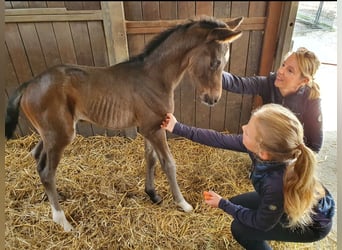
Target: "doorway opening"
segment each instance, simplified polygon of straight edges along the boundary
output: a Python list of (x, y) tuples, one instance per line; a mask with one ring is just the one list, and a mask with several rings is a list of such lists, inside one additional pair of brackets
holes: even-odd
[(323, 127), (324, 131), (337, 131), (337, 2), (318, 1), (308, 2), (300, 1), (298, 7), (292, 38), (292, 49), (295, 50), (299, 47), (305, 47), (315, 53), (321, 62), (321, 65), (316, 75), (315, 80), (320, 86), (322, 103), (323, 121)]

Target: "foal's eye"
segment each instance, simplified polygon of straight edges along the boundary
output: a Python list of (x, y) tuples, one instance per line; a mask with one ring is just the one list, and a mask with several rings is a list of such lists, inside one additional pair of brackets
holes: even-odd
[(211, 61), (210, 65), (210, 69), (214, 71), (217, 70), (221, 63), (221, 61), (219, 60), (214, 60), (212, 61)]

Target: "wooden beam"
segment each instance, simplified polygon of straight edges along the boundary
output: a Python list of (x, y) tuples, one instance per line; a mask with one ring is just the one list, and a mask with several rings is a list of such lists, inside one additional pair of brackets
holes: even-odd
[(103, 19), (101, 10), (91, 10), (69, 11), (62, 8), (37, 8), (33, 9), (5, 9), (5, 23), (11, 23), (16, 22), (20, 23), (29, 22), (43, 22), (72, 21), (82, 21), (101, 20)]
[[(126, 60), (129, 58), (128, 46), (126, 29), (123, 2), (101, 1), (101, 7), (103, 14), (103, 23), (106, 40), (109, 59), (109, 64), (113, 65)], [(123, 132), (126, 137), (133, 138), (137, 137), (137, 130), (136, 126), (131, 128), (126, 128)]]
[(111, 2), (102, 1), (101, 6), (103, 13), (103, 21), (104, 29), (107, 41), (107, 46), (109, 54), (109, 60), (110, 64), (115, 64), (123, 61), (129, 59), (128, 47), (125, 22), (123, 4), (122, 2)]
[[(184, 23), (189, 19), (180, 19), (178, 20), (174, 20), (140, 21), (126, 21), (126, 28), (128, 34), (136, 34), (157, 33), (161, 32), (164, 30), (180, 24)], [(245, 18), (243, 22), (239, 28), (239, 30), (264, 30), (265, 26), (266, 18), (264, 17), (252, 17), (250, 18)], [(229, 21), (233, 18), (222, 18), (218, 20), (225, 22)]]
[(283, 6), (283, 2), (281, 0), (280, 2), (274, 1), (270, 1), (269, 3), (267, 17), (264, 37), (263, 44), (262, 52), (260, 62), (259, 74), (264, 76), (270, 73), (272, 69), (274, 58), (276, 53), (277, 39), (279, 31), (279, 24)]
[(297, 1), (288, 1), (290, 2), (285, 2), (282, 10), (282, 14), (280, 20), (280, 27), (278, 36), (279, 40), (278, 41), (276, 54), (274, 62), (273, 68), (276, 69), (280, 66), (283, 60), (285, 55), (292, 49), (292, 39), (298, 8), (299, 2)]
[(64, 14), (67, 12), (66, 8), (28, 8), (24, 9), (5, 9), (5, 15), (8, 16), (12, 16), (31, 15), (43, 15)]

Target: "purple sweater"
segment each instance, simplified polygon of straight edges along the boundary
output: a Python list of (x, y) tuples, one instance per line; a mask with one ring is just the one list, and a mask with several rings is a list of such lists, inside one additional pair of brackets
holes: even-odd
[(316, 99), (309, 99), (310, 89), (308, 86), (304, 86), (295, 93), (284, 97), (280, 93), (279, 88), (275, 87), (274, 83), (276, 78), (276, 74), (271, 72), (269, 76), (240, 77), (233, 75), (227, 72), (223, 72), (222, 79), (222, 88), (225, 90), (236, 93), (244, 94), (257, 95), (261, 96), (264, 104), (271, 103), (279, 104), (288, 108), (296, 115), (303, 125), (304, 131), (304, 140), (306, 145), (314, 151), (318, 153), (322, 147), (323, 137), (322, 123), (321, 100), (320, 98)]

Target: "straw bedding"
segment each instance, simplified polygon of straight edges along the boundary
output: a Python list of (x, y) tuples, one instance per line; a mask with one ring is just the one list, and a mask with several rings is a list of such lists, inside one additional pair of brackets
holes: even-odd
[[(241, 249), (232, 237), (230, 231), (230, 225), (232, 218), (219, 209), (212, 209), (203, 202), (202, 191), (211, 189), (226, 197), (253, 190), (248, 178), (250, 161), (246, 154), (212, 148), (194, 143), (186, 139), (176, 138), (169, 139), (169, 145), (177, 164), (177, 177), (180, 188), (186, 200), (195, 208), (190, 214), (179, 211), (173, 202), (166, 177), (159, 166), (157, 166), (155, 183), (157, 192), (163, 197), (163, 204), (154, 205), (144, 191), (145, 169), (143, 139), (140, 135), (134, 140), (121, 137), (112, 137), (96, 136), (87, 138), (77, 135), (72, 144), (67, 147), (57, 170), (57, 188), (60, 195), (61, 205), (68, 219), (75, 228), (75, 232), (69, 233), (63, 232), (62, 227), (52, 221), (51, 209), (43, 190), (34, 161), (29, 153), (40, 137), (35, 134), (7, 141), (5, 149), (5, 167), (6, 179), (5, 202), (6, 206), (5, 249), (155, 249)], [(336, 241), (328, 237), (320, 242), (304, 244), (270, 242), (275, 249), (336, 249)]]

